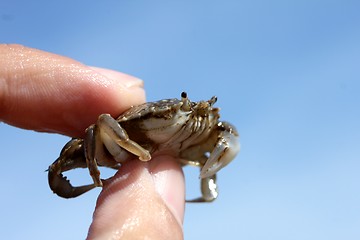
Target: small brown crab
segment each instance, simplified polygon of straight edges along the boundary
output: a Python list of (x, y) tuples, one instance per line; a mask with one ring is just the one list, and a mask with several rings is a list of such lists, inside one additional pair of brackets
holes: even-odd
[[(117, 169), (125, 162), (137, 157), (142, 161), (149, 161), (152, 154), (169, 154), (178, 158), (182, 165), (192, 165), (200, 167), (201, 188), (202, 196), (188, 202), (212, 202), (217, 196), (216, 173), (234, 159), (240, 148), (238, 139), (239, 135), (234, 127), (228, 123), (219, 121), (219, 109), (212, 107), (218, 98), (214, 97), (207, 101), (192, 102), (188, 99), (187, 94), (183, 92), (180, 99), (167, 99), (132, 107), (115, 119), (108, 114), (99, 115), (97, 122), (86, 129), (86, 135), (84, 139), (74, 138), (67, 143), (62, 150), (58, 159), (48, 168), (48, 179), (50, 187), (57, 195), (66, 198), (76, 197), (96, 187), (102, 186), (98, 166), (104, 166)], [(75, 168), (88, 168), (94, 183), (88, 185), (73, 187), (61, 173)]]

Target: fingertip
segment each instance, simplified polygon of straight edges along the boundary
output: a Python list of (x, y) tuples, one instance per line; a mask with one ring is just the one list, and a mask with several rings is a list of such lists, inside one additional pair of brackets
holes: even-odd
[(75, 134), (75, 136), (82, 136), (84, 133), (84, 129), (96, 122), (99, 115), (105, 113), (107, 113), (116, 118), (123, 112), (133, 106), (141, 104), (145, 102), (145, 91), (143, 87), (143, 81), (130, 75), (107, 69), (92, 67), (88, 67), (90, 73), (87, 74), (83, 87), (80, 86), (78, 90), (76, 102), (73, 105), (69, 110), (67, 115), (63, 114), (64, 121), (68, 127), (70, 125), (70, 134)]
[(88, 67), (109, 79), (116, 81), (120, 81), (118, 80), (121, 79), (121, 82), (118, 83), (124, 87), (122, 88), (127, 88), (127, 89), (135, 87), (136, 88), (143, 88), (144, 86), (144, 82), (140, 79), (128, 74), (123, 73), (109, 69), (91, 66)]
[[(114, 177), (104, 183), (104, 187), (99, 197), (89, 232), (88, 239), (179, 239), (183, 239), (182, 225), (181, 209), (181, 201), (184, 206), (184, 193), (175, 195), (171, 197), (166, 192), (169, 186), (181, 192), (183, 175), (176, 172), (179, 166), (165, 163), (167, 161), (160, 161), (157, 167), (153, 158), (150, 162), (142, 162), (136, 159), (123, 165)], [(173, 200), (176, 196), (180, 197), (180, 200)], [(167, 178), (169, 185), (165, 184)], [(176, 184), (181, 185), (179, 189)], [(154, 167), (150, 166), (154, 163)], [(175, 175), (178, 177), (171, 177)]]
[(150, 164), (150, 171), (153, 177), (155, 185), (155, 188), (174, 215), (177, 219), (180, 225), (182, 225), (184, 216), (185, 202), (185, 189), (184, 176), (180, 166), (173, 157), (166, 156), (158, 156), (155, 160), (155, 157)]

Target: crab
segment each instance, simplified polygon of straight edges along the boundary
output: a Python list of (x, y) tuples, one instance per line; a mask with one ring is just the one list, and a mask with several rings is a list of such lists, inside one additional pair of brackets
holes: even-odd
[[(155, 102), (151, 102), (132, 107), (115, 119), (108, 114), (102, 114), (98, 117), (97, 122), (86, 129), (84, 138), (72, 138), (63, 148), (59, 157), (48, 167), (48, 179), (50, 187), (54, 193), (61, 197), (68, 198), (76, 197), (96, 187), (102, 187), (103, 183), (97, 166), (102, 166), (119, 169), (123, 163), (137, 158), (141, 161), (149, 161), (153, 155), (166, 154), (174, 156), (182, 166), (189, 165), (200, 167), (201, 197), (187, 201), (190, 202), (210, 202), (216, 199), (218, 195), (216, 180), (216, 173), (234, 159), (240, 149), (238, 132), (234, 126), (227, 122), (219, 121), (219, 108), (212, 107), (218, 99), (214, 96), (208, 101), (193, 102), (188, 99), (187, 94), (183, 92), (180, 99), (166, 99)], [(93, 180), (92, 184), (74, 187), (62, 173), (75, 168), (88, 168)]]

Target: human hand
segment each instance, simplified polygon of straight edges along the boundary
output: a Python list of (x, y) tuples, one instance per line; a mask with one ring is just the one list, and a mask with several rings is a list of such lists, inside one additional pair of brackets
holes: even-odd
[[(59, 133), (74, 137), (80, 137), (84, 135), (84, 129), (94, 122), (101, 113), (108, 113), (114, 116), (118, 115), (132, 105), (136, 105), (145, 102), (145, 96), (142, 81), (131, 76), (117, 72), (105, 69), (89, 67), (71, 59), (45, 52), (16, 45), (9, 45), (1, 44), (0, 49), (0, 120), (17, 127), (44, 132)], [(134, 161), (124, 164), (112, 179), (105, 182), (97, 203), (88, 235), (88, 239), (183, 239), (182, 226), (184, 210), (184, 180), (180, 166), (169, 156), (160, 156), (148, 162)]]

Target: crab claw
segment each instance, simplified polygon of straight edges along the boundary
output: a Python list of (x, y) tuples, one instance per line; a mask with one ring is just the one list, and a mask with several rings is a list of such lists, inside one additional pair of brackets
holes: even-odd
[(78, 196), (96, 187), (94, 186), (96, 185), (92, 184), (77, 187), (73, 187), (67, 179), (67, 178), (60, 173), (61, 174), (56, 174), (50, 167), (49, 170), (48, 178), (50, 186), (50, 187), (54, 193), (55, 193), (59, 196), (65, 198), (73, 198)]
[(228, 123), (224, 122), (219, 122), (220, 133), (218, 139), (215, 146), (208, 159), (202, 168), (200, 174), (200, 179), (208, 178), (214, 175), (222, 168), (232, 161), (240, 150), (240, 145), (238, 140), (239, 136), (234, 126)]
[(76, 197), (96, 187), (94, 184), (85, 185), (83, 186), (73, 187), (67, 178), (63, 176), (62, 172), (72, 169), (77, 168), (87, 168), (86, 160), (84, 156), (83, 140), (75, 138), (68, 142), (64, 147), (61, 152), (60, 156), (54, 163), (49, 166), (48, 171), (48, 179), (49, 185), (52, 191), (59, 196), (65, 198), (71, 198)]

